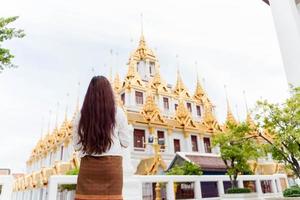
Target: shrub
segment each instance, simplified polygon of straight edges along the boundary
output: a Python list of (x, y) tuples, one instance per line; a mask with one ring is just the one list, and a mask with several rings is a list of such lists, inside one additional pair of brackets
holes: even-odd
[(284, 190), (283, 195), (285, 197), (300, 197), (300, 187), (298, 186), (291, 186), (291, 187)]
[(167, 175), (202, 175), (203, 173), (200, 167), (190, 162), (185, 161), (183, 165), (180, 166), (176, 165), (171, 169), (167, 172)]
[(248, 188), (231, 188), (227, 189), (226, 193), (230, 194), (243, 193), (251, 193), (251, 190)]

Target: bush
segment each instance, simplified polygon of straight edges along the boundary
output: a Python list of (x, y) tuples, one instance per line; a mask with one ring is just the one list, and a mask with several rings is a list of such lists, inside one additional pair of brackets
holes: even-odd
[[(76, 184), (63, 184), (65, 185), (61, 185), (60, 188), (61, 191), (66, 190), (70, 191), (75, 190), (76, 190)], [(79, 170), (80, 169), (77, 168), (73, 169), (67, 172), (66, 175), (77, 175), (79, 174)]]
[(291, 187), (284, 190), (283, 195), (285, 197), (300, 197), (300, 187), (298, 186), (291, 186)]
[(245, 193), (251, 193), (251, 190), (248, 188), (231, 188), (227, 189), (226, 193), (229, 194)]
[(190, 162), (185, 161), (183, 165), (181, 166), (176, 165), (172, 168), (165, 174), (169, 175), (202, 175), (203, 173), (200, 167)]

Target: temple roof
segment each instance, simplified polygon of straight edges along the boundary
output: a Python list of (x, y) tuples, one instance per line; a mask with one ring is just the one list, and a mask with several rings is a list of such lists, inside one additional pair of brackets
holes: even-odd
[(156, 62), (157, 60), (156, 56), (155, 56), (153, 51), (149, 48), (148, 47), (145, 40), (143, 33), (142, 32), (140, 39), (139, 44), (137, 48), (131, 55), (129, 61), (133, 60), (136, 61), (144, 60), (149, 59), (151, 61)]

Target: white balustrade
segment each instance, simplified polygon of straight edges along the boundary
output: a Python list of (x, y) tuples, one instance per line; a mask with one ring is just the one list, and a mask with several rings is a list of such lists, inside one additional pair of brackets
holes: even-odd
[(0, 200), (7, 200), (11, 199), (13, 187), (13, 177), (10, 175), (1, 175), (0, 178), (0, 184), (2, 187), (0, 196)]
[[(195, 200), (199, 200), (202, 199), (201, 182), (216, 182), (219, 196), (223, 195), (225, 193), (224, 188), (224, 181), (231, 181), (227, 175), (213, 175), (191, 176), (169, 176), (165, 175), (149, 176), (142, 176), (136, 175), (132, 177), (142, 186), (143, 183), (166, 183), (166, 187), (167, 197), (168, 200), (174, 200), (175, 198), (174, 183), (194, 183), (194, 192)], [(62, 193), (58, 191), (58, 186), (65, 184), (76, 184), (77, 176), (60, 175), (50, 176), (48, 187), (43, 189), (28, 190), (24, 192), (15, 192), (12, 199), (15, 200), (58, 200), (58, 196), (59, 198)], [(244, 181), (251, 181), (255, 182), (257, 195), (261, 198), (268, 197), (281, 197), (282, 195), (281, 191), (282, 189), (280, 180), (283, 179), (287, 181), (286, 175), (282, 174), (278, 174), (274, 175), (242, 175), (238, 177), (239, 186), (244, 186)], [(272, 193), (263, 193), (261, 183), (263, 181), (271, 181)], [(67, 193), (63, 195), (65, 200), (72, 200), (73, 196)], [(124, 185), (126, 185), (126, 180), (124, 180)], [(129, 199), (125, 196), (124, 194), (124, 199)], [(220, 197), (217, 197), (213, 199), (220, 199)], [(47, 198), (46, 195), (46, 189), (47, 191)], [(141, 195), (140, 199), (143, 199)]]

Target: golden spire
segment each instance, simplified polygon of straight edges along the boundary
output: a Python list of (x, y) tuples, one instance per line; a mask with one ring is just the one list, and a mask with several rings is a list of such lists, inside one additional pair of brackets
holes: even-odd
[(141, 34), (138, 47), (137, 48), (131, 55), (129, 61), (130, 63), (133, 60), (137, 62), (140, 62), (138, 61), (149, 59), (149, 61), (154, 62), (158, 61), (157, 60), (156, 57), (151, 49), (149, 49), (146, 43), (143, 31), (143, 25), (142, 14), (141, 17)]
[(122, 84), (121, 83), (120, 78), (118, 73), (117, 72), (114, 79), (114, 82), (113, 86), (114, 84), (114, 89), (117, 91), (121, 88)]
[(174, 93), (179, 96), (190, 97), (190, 96), (182, 80), (179, 69), (177, 71), (177, 78), (176, 85), (174, 89)]
[(248, 106), (246, 95), (246, 93), (247, 92), (243, 91), (244, 101), (245, 101), (246, 113), (246, 124), (247, 122), (250, 126), (250, 128), (255, 128), (256, 126), (254, 120), (253, 120), (249, 111)]
[(201, 85), (199, 80), (199, 76), (197, 76), (197, 83), (195, 92), (194, 97), (198, 100), (200, 100), (203, 96), (205, 93)]
[(226, 86), (224, 86), (225, 91), (226, 95), (227, 107), (227, 112), (226, 123), (228, 123), (228, 122), (232, 124), (237, 124), (237, 122), (232, 112), (229, 101), (227, 93)]
[(203, 123), (208, 130), (209, 132), (213, 132), (217, 127), (218, 123), (217, 124), (217, 120), (213, 112), (213, 106), (212, 104), (206, 95), (204, 95), (203, 102), (204, 110)]

